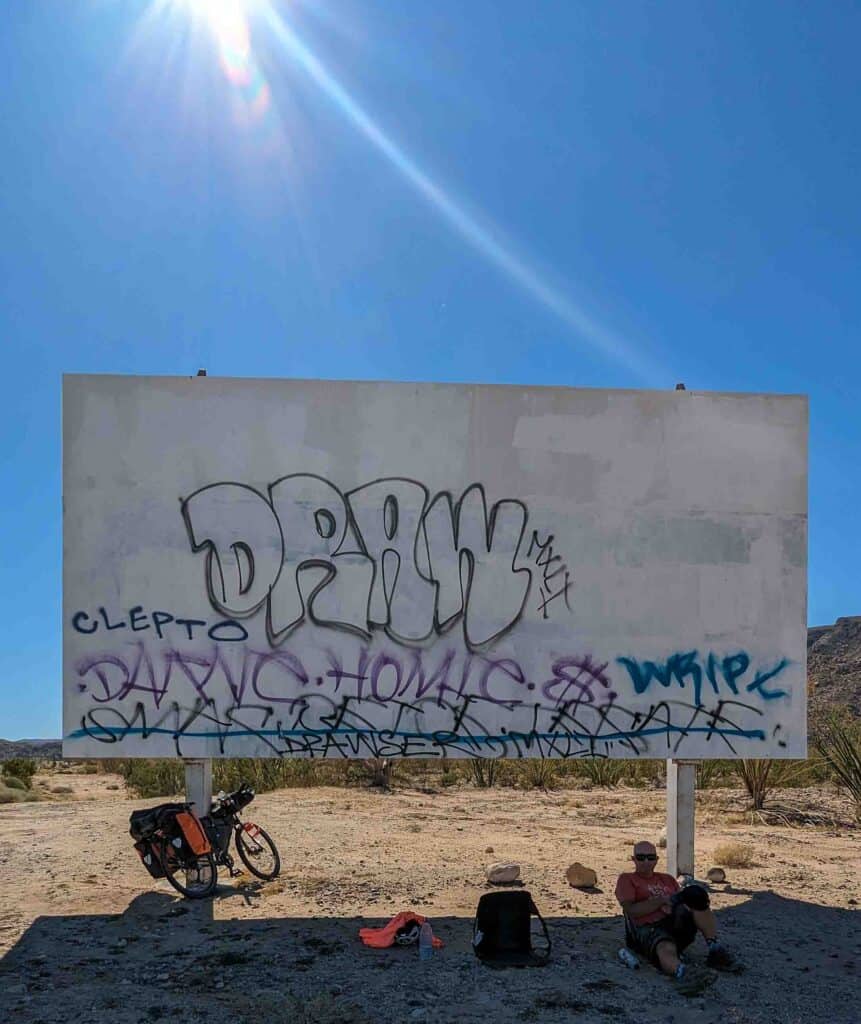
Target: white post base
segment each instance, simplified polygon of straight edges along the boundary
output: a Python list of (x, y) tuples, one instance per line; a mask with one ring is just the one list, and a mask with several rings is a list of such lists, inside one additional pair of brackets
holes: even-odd
[(667, 871), (675, 877), (685, 876), (694, 877), (695, 793), (696, 762), (672, 759), (666, 761), (667, 821)]
[(186, 801), (193, 804), (193, 811), (199, 816), (207, 815), (210, 811), (212, 800), (212, 759), (184, 759), (185, 769), (185, 779)]

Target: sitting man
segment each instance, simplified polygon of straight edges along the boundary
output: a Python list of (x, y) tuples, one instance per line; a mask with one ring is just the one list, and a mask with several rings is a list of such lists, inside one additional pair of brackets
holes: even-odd
[(634, 871), (620, 874), (616, 887), (616, 896), (626, 915), (629, 945), (656, 964), (664, 973), (672, 977), (682, 993), (690, 995), (701, 991), (715, 980), (714, 974), (681, 962), (679, 953), (694, 941), (698, 930), (704, 936), (709, 948), (707, 964), (719, 970), (732, 970), (735, 966), (734, 957), (718, 942), (716, 918), (709, 908), (709, 895), (703, 887), (695, 884), (680, 888), (675, 878), (670, 875), (654, 871), (658, 856), (655, 846), (647, 842), (638, 842), (633, 849)]

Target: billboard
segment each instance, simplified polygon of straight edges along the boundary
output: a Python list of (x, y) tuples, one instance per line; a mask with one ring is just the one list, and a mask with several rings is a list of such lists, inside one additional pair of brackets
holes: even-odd
[(551, 757), (798, 757), (806, 754), (807, 400), (798, 396), (435, 384), (69, 375), (63, 387), (64, 559), (64, 752), (66, 756)]

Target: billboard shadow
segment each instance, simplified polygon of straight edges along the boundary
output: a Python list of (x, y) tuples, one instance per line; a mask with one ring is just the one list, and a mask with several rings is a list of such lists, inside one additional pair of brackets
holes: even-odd
[[(597, 1021), (721, 1024), (770, 1024), (774, 1021), (857, 1023), (858, 912), (757, 892), (737, 906), (717, 911), (723, 936), (747, 963), (744, 975), (721, 977), (703, 998), (684, 1001), (654, 969), (628, 970), (615, 957), (624, 937), (620, 916), (552, 917), (546, 919), (554, 945), (551, 963), (540, 969), (493, 971), (478, 962), (471, 949), (472, 919), (464, 916), (433, 916), (434, 931), (447, 943), (430, 964), (419, 961), (415, 947), (375, 950), (364, 947), (357, 938), (358, 927), (384, 924), (388, 917), (254, 917), (258, 887), (253, 883), (236, 889), (223, 887), (212, 901), (187, 902), (157, 891), (136, 896), (121, 914), (38, 917), (0, 962), (0, 1019), (21, 1024), (59, 1024), (63, 1022), (137, 1024), (163, 1019), (179, 1024), (207, 1021), (256, 1024), (371, 1024), (547, 1021)], [(692, 959), (703, 959), (706, 948), (699, 939)]]

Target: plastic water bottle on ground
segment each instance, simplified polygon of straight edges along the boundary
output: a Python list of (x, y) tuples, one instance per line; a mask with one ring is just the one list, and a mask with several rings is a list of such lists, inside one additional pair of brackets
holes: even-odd
[(419, 958), (423, 962), (431, 959), (434, 951), (433, 946), (433, 934), (431, 925), (428, 921), (424, 921), (421, 926), (418, 940)]
[(631, 969), (638, 969), (640, 965), (639, 959), (628, 949), (625, 947), (621, 947), (618, 951), (618, 958), (622, 964)]

